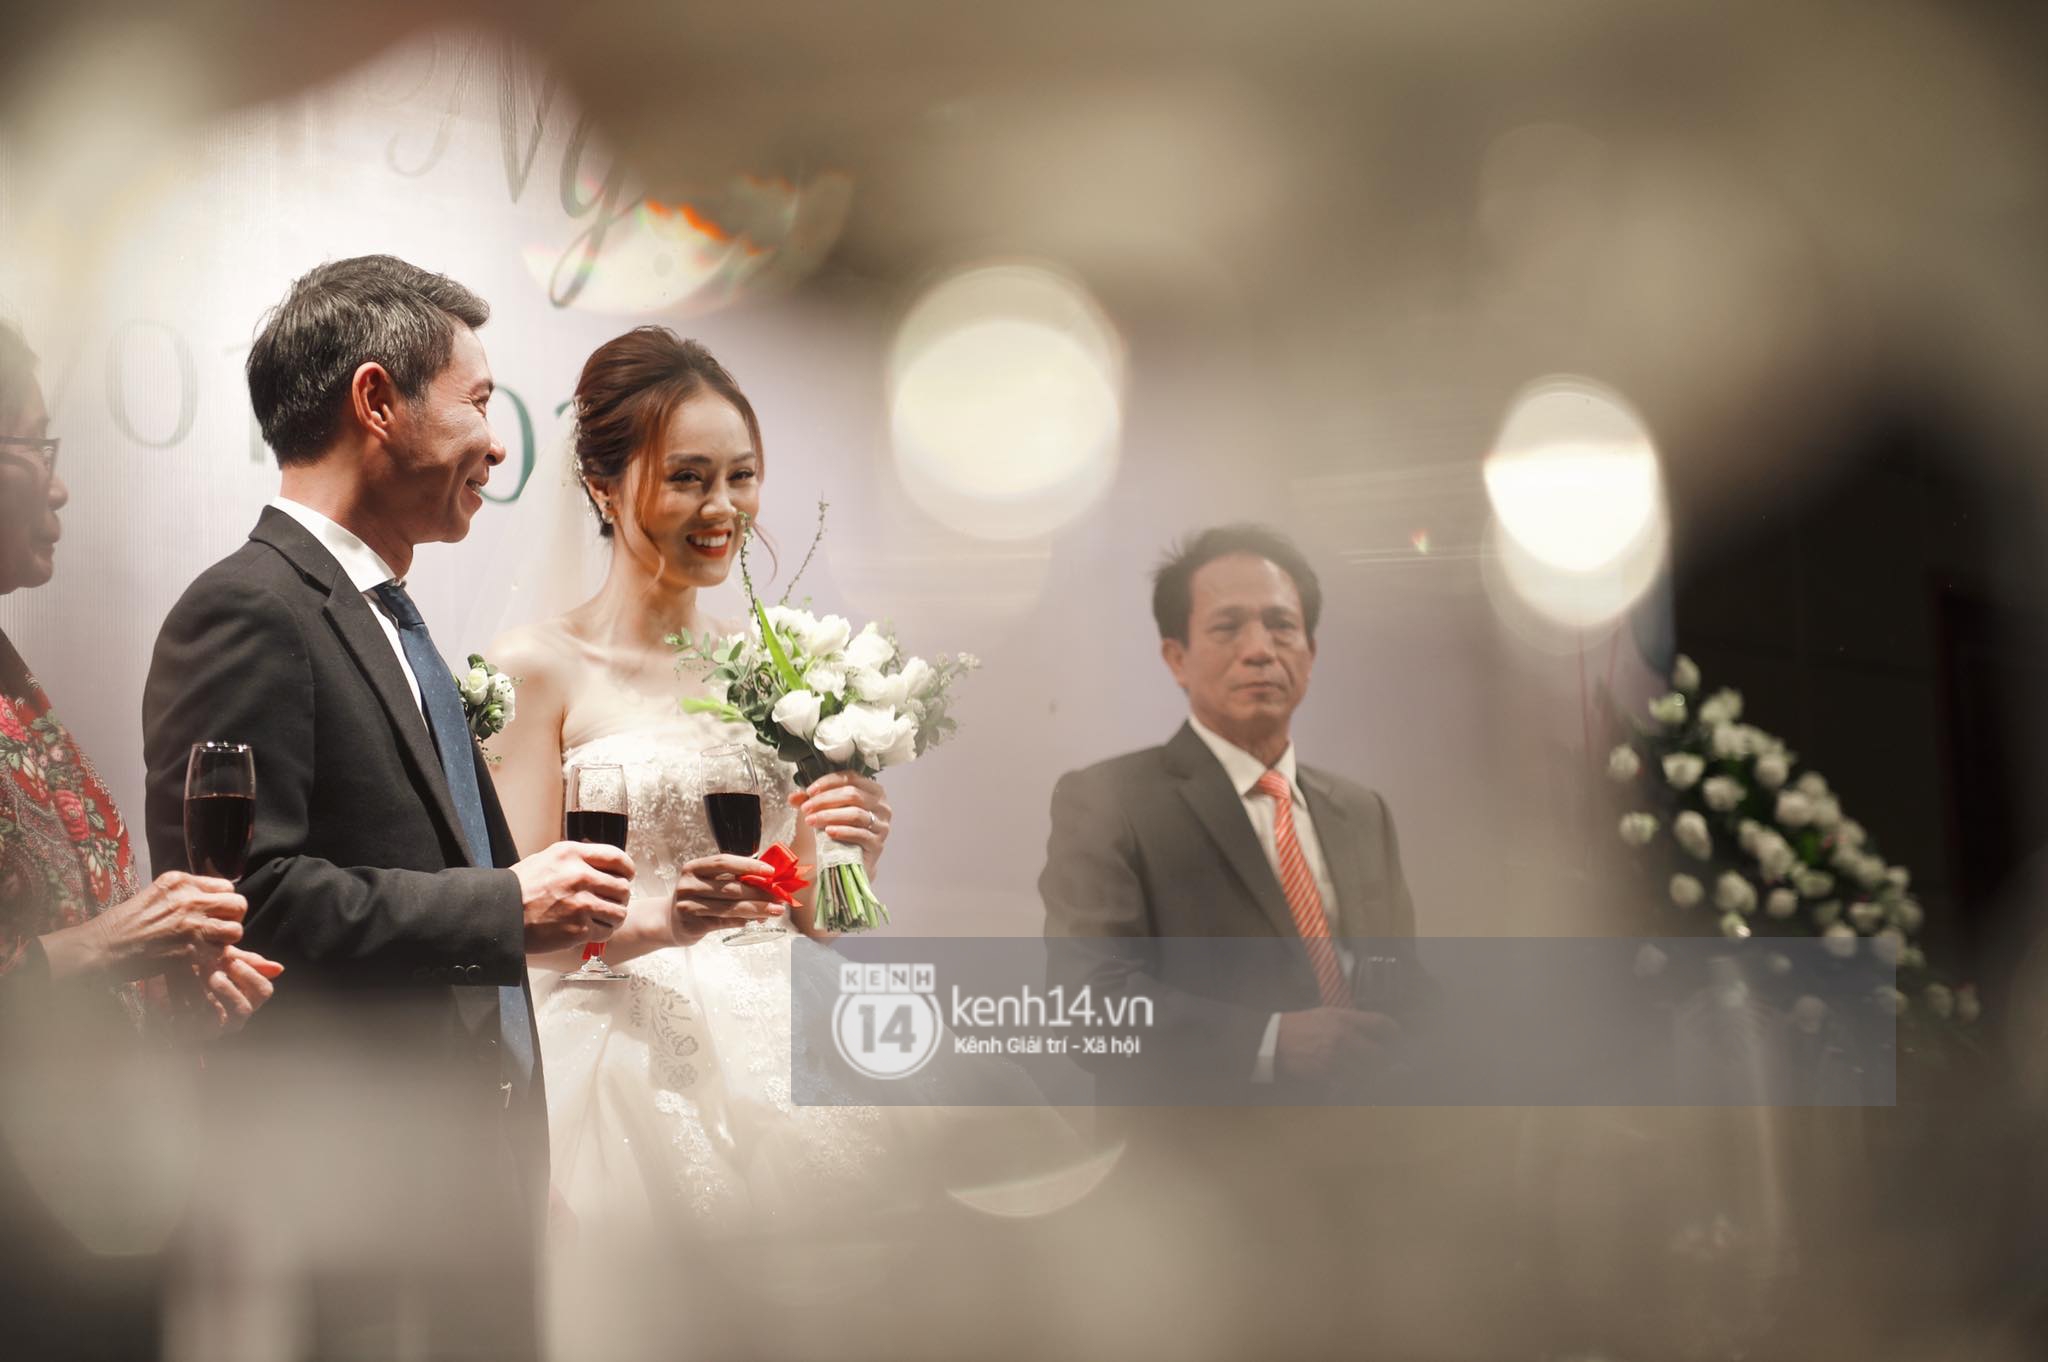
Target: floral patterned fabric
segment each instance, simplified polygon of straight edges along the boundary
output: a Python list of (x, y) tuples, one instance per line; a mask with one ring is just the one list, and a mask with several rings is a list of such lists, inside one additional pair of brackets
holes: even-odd
[(5, 636), (0, 634), (0, 975), (18, 966), (34, 938), (83, 921), (139, 892), (128, 832), (103, 782), (50, 707), (49, 701)]

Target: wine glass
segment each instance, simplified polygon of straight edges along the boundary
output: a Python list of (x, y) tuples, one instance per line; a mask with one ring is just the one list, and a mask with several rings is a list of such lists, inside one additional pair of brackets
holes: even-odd
[[(730, 744), (709, 749), (704, 755), (704, 803), (707, 823), (719, 850), (724, 854), (753, 857), (761, 847), (764, 779), (757, 757), (745, 744)], [(755, 920), (721, 938), (726, 945), (748, 945), (786, 935), (789, 929), (779, 920)]]
[[(624, 768), (620, 765), (591, 763), (572, 766), (568, 772), (565, 793), (564, 834), (565, 840), (606, 844), (625, 850), (629, 826)], [(580, 968), (562, 974), (563, 981), (583, 983), (624, 982), (628, 977), (610, 969), (604, 959), (605, 941), (593, 939), (584, 946)]]
[(255, 767), (252, 747), (247, 744), (209, 741), (193, 744), (189, 751), (183, 808), (183, 823), (187, 863), (191, 872), (237, 882), (244, 873), (253, 838), (255, 814)]

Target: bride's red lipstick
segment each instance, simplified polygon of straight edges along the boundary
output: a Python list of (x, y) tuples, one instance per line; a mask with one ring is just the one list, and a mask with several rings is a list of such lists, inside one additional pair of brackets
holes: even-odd
[(694, 551), (706, 557), (717, 559), (726, 556), (732, 548), (732, 540), (729, 536), (725, 543), (714, 548), (703, 545), (686, 536), (685, 541)]

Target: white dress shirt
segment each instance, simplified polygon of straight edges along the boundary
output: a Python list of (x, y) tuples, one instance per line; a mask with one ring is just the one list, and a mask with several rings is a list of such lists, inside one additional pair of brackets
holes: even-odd
[[(1189, 725), (1215, 755), (1240, 798), (1261, 847), (1278, 881), (1281, 877), (1276, 836), (1276, 802), (1256, 787), (1269, 768), (1254, 756), (1208, 728), (1191, 714)], [(1298, 781), (1296, 754), (1291, 743), (1271, 768), (1283, 777), (1290, 791), (1291, 814), (1296, 838), (1314, 880), (1330, 930), (1333, 946), (1348, 981), (1354, 966), (1353, 956), (1341, 943), (1337, 893), (1328, 871), (1304, 793)], [(1281, 1014), (1276, 1011), (1268, 1021), (1255, 1062), (1253, 1082), (1271, 1083)]]
[(389, 616), (373, 589), (385, 583), (397, 581), (397, 574), (360, 538), (320, 512), (279, 495), (267, 504), (289, 515), (317, 539), (336, 559), (354, 587), (363, 593), (391, 647), (424, 720), (425, 712), (418, 680), (406, 655), (396, 623)]

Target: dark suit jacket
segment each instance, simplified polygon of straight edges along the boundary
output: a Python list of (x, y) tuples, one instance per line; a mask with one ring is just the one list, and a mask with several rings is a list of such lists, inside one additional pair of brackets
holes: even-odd
[[(1318, 988), (1281, 887), (1222, 765), (1189, 725), (1184, 725), (1167, 744), (1114, 758), (1062, 777), (1055, 787), (1046, 867), (1039, 880), (1055, 956), (1067, 940), (1069, 965), (1086, 969), (1094, 990), (1144, 991), (1154, 998), (1159, 1040), (1186, 1063), (1208, 1065), (1220, 1095), (1242, 1096), (1272, 1013), (1317, 1007)], [(1297, 773), (1336, 894), (1341, 939), (1413, 937), (1414, 915), (1387, 806), (1375, 792), (1333, 773), (1302, 765)], [(1380, 1006), (1382, 1000), (1364, 993), (1372, 974), (1362, 959), (1353, 979), (1361, 1006)], [(1173, 1075), (1177, 1087), (1193, 1076), (1182, 1066)], [(1240, 949), (1213, 939), (1250, 939)]]
[[(252, 851), (240, 889), (250, 903), (243, 943), (287, 966), (275, 997), (210, 1067), (260, 1072), (268, 1095), (248, 1114), (265, 1127), (297, 1119), (292, 1138), (329, 1142), (324, 1153), (397, 1207), (422, 1194), (460, 1216), (471, 1204), (488, 1219), (508, 1202), (534, 1214), (543, 1203), (547, 1160), (544, 1092), (538, 1079), (515, 1101), (502, 1086), (511, 1074), (500, 1041), (498, 986), (526, 984), (520, 888), (511, 871), (471, 864), (435, 746), (392, 647), (367, 602), (331, 554), (289, 515), (267, 507), (245, 545), (201, 575), (174, 606), (158, 637), (144, 699), (148, 840), (157, 869), (186, 868), (181, 805), (188, 747), (204, 739), (248, 742), (256, 749), (257, 813)], [(480, 753), (477, 768), (496, 866), (518, 858)]]

